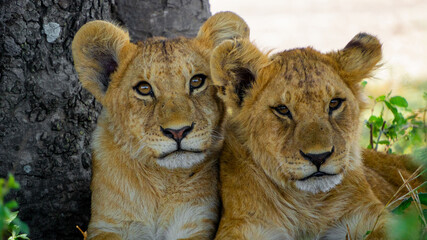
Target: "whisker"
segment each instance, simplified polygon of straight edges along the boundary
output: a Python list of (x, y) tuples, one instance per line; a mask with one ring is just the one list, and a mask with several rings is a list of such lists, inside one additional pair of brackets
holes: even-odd
[(138, 149), (137, 150), (134, 154), (136, 156), (138, 156), (142, 151), (145, 147), (147, 145), (143, 144), (143, 140), (144, 140), (143, 138), (139, 140), (137, 145), (139, 145)]
[(213, 139), (218, 140), (223, 140), (224, 138), (224, 136), (222, 135), (223, 134), (215, 130), (212, 130), (211, 135)]
[(278, 169), (281, 169), (282, 165), (283, 167), (284, 162), (280, 162), (278, 168), (277, 166), (276, 172), (280, 170)]

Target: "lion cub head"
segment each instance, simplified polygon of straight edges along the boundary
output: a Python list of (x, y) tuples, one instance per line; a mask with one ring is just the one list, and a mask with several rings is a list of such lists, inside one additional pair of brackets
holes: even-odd
[(130, 41), (128, 33), (123, 29), (111, 23), (103, 21), (95, 21), (85, 24), (76, 35), (73, 41), (72, 49), (75, 66), (83, 86), (92, 93), (103, 106), (103, 112), (100, 117), (94, 139), (95, 152), (100, 140), (96, 136), (107, 131), (113, 133), (114, 139), (109, 139), (135, 159), (143, 159), (150, 164), (156, 164), (170, 169), (191, 167), (201, 162), (212, 152), (217, 151), (220, 146), (220, 131), (222, 119), (223, 106), (217, 97), (217, 91), (210, 76), (209, 62), (212, 49), (224, 40), (248, 36), (249, 30), (245, 22), (234, 13), (224, 12), (211, 17), (201, 28), (196, 39), (178, 38), (174, 39), (154, 38), (135, 44)]
[(369, 76), (381, 58), (381, 45), (375, 37), (362, 33), (355, 36), (343, 50), (323, 54), (311, 48), (294, 49), (275, 54), (269, 57), (262, 53), (247, 40), (225, 42), (216, 48), (212, 56), (211, 67), (212, 75), (217, 84), (224, 87), (224, 98), (229, 109), (231, 128), (235, 130), (241, 143), (247, 147), (253, 158), (276, 183), (282, 186), (292, 186), (299, 190), (315, 193), (328, 191), (340, 183), (347, 172), (359, 167), (361, 163), (358, 144), (360, 111), (364, 104), (364, 100), (360, 85), (362, 79)]

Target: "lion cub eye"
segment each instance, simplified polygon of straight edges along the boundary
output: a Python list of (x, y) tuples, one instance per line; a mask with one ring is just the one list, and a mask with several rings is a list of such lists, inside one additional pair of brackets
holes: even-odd
[(280, 106), (274, 107), (272, 108), (274, 109), (276, 113), (281, 114), (279, 115), (290, 117), (288, 118), (292, 119), (292, 116), (290, 111), (287, 106), (283, 105), (278, 105)]
[(190, 92), (193, 92), (193, 90), (200, 88), (203, 86), (207, 77), (207, 76), (202, 74), (198, 74), (194, 76), (190, 79)]
[(139, 82), (134, 88), (137, 92), (139, 94), (144, 96), (149, 95), (153, 96), (154, 94), (151, 86), (148, 82), (142, 81), (143, 82)]
[(335, 110), (336, 110), (341, 107), (343, 101), (344, 103), (345, 99), (337, 98), (334, 99), (332, 99), (329, 104), (329, 114), (330, 114)]

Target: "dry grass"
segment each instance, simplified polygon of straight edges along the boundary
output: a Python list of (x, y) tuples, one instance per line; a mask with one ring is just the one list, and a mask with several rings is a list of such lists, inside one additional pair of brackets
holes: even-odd
[[(399, 203), (409, 196), (411, 196), (414, 200), (417, 211), (419, 216), (422, 220), (424, 228), (424, 231), (427, 231), (427, 223), (423, 213), (423, 208), (418, 196), (418, 190), (427, 182), (424, 182), (417, 187), (413, 188), (410, 183), (424, 174), (427, 170), (427, 169), (424, 169), (424, 166), (420, 166), (410, 175), (408, 179), (404, 178), (400, 171), (399, 172), (402, 179), (403, 183), (390, 199), (386, 205), (385, 205), (383, 210), (387, 209), (390, 211), (394, 209), (397, 205)], [(399, 194), (405, 187), (409, 191), (405, 194), (399, 196)], [(376, 227), (380, 216), (378, 216), (373, 228), (372, 232)]]
[(84, 238), (84, 240), (88, 239), (87, 238), (87, 231), (84, 232), (77, 224), (76, 228), (80, 231)]

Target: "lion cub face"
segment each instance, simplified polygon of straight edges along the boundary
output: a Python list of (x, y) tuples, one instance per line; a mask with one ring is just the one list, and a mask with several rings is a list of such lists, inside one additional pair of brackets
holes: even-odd
[(358, 131), (360, 108), (364, 105), (358, 82), (369, 74), (381, 57), (381, 46), (376, 38), (365, 34), (359, 34), (341, 51), (323, 54), (310, 48), (291, 50), (276, 54), (269, 58), (258, 51), (247, 41), (225, 43), (216, 49), (213, 56), (212, 67), (213, 75), (218, 84), (226, 86), (227, 90), (225, 98), (228, 106), (232, 108), (231, 122), (239, 127), (244, 144), (250, 149), (254, 158), (269, 176), (281, 185), (291, 185), (300, 190), (314, 193), (328, 191), (341, 182), (347, 171), (359, 165), (358, 138)]
[[(254, 136), (252, 145), (265, 146), (258, 151), (258, 156), (266, 152), (271, 154), (267, 162), (261, 162), (267, 169), (272, 165), (277, 166), (274, 173), (282, 182), (292, 181), (299, 189), (312, 192), (325, 191), (329, 190), (341, 181), (344, 172), (352, 163), (352, 144), (357, 143), (357, 135), (359, 110), (357, 99), (335, 70), (329, 64), (317, 61), (311, 54), (310, 50), (295, 50), (295, 52), (287, 52), (274, 56), (272, 62), (273, 68), (268, 74), (269, 78), (264, 90), (259, 93), (257, 102), (254, 106), (250, 130), (250, 134)], [(241, 111), (248, 111), (245, 105)]]
[(113, 112), (126, 109), (121, 115), (114, 115), (115, 124), (121, 128), (121, 132), (127, 132), (134, 143), (133, 147), (138, 152), (143, 152), (153, 156), (158, 165), (170, 168), (187, 168), (202, 161), (209, 152), (217, 148), (220, 143), (219, 138), (222, 104), (216, 96), (216, 89), (211, 83), (208, 59), (206, 55), (207, 51), (193, 41), (186, 39), (167, 40), (163, 39), (155, 39), (138, 44), (135, 55), (123, 72), (116, 72), (122, 77), (112, 80), (115, 87), (107, 91), (105, 105)]
[[(119, 146), (133, 158), (145, 161), (149, 164), (156, 164), (170, 169), (191, 167), (203, 161), (207, 155), (218, 151), (221, 145), (220, 132), (223, 106), (216, 94), (216, 89), (210, 77), (209, 59), (212, 49), (224, 40), (248, 36), (249, 32), (247, 25), (240, 17), (231, 13), (220, 13), (209, 19), (201, 28), (197, 37), (193, 39), (185, 38), (170, 39), (154, 38), (135, 44), (131, 43), (127, 32), (116, 25), (102, 21), (89, 22), (80, 29), (73, 42), (73, 54), (76, 69), (83, 86), (91, 92), (104, 107), (102, 119), (97, 125), (104, 124), (109, 131), (114, 134), (114, 146)], [(97, 148), (98, 140), (95, 136), (93, 145)]]

